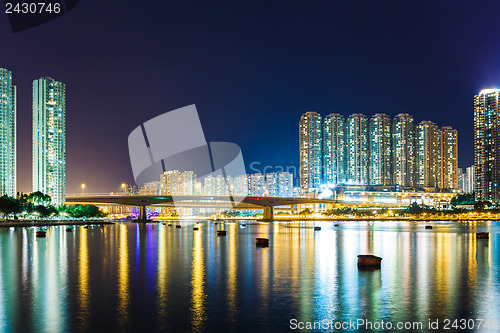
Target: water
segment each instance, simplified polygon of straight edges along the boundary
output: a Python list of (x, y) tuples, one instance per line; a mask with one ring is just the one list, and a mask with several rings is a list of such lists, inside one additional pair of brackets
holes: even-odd
[[(35, 228), (0, 229), (0, 331), (45, 332), (80, 332), (146, 331), (269, 332), (289, 331), (292, 323), (322, 321), (322, 326), (308, 331), (330, 331), (335, 322), (345, 322), (361, 319), (372, 322), (421, 322), (426, 332), (430, 321), (438, 321), (440, 332), (448, 320), (463, 319), (483, 319), (482, 327), (477, 329), (478, 321), (474, 321), (476, 331), (500, 331), (493, 328), (500, 320), (500, 226), (499, 222), (463, 223), (431, 222), (433, 230), (424, 230), (424, 223), (396, 222), (340, 222), (340, 227), (334, 227), (332, 222), (256, 223), (248, 222), (245, 228), (234, 222), (216, 225), (207, 221), (194, 232), (191, 224), (184, 224), (182, 229), (159, 224), (118, 223), (112, 226), (83, 228), (78, 226), (70, 233), (63, 227), (49, 227), (46, 238), (35, 238)], [(357, 255), (369, 253), (383, 257), (381, 270), (360, 271), (357, 266)], [(270, 238), (270, 248), (256, 248), (255, 237)], [(490, 240), (476, 240), (475, 232), (490, 231)], [(215, 230), (224, 227), (228, 236), (217, 236)], [(378, 331), (404, 331), (392, 328)], [(357, 331), (352, 326), (342, 331)], [(312, 230), (317, 225), (322, 227), (321, 231)]]

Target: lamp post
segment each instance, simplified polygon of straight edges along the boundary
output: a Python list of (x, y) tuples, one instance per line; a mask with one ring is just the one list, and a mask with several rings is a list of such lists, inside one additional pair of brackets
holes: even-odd
[(84, 190), (85, 192), (85, 184), (81, 184), (82, 190), (82, 195), (86, 194), (85, 193)]

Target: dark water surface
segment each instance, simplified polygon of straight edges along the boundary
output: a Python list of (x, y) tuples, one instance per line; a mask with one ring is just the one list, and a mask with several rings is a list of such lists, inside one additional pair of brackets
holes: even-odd
[[(428, 331), (429, 322), (439, 321), (439, 331), (444, 331), (447, 318), (451, 320), (448, 331), (481, 331), (496, 331), (500, 320), (500, 224), (496, 222), (430, 222), (435, 228), (425, 231), (423, 223), (407, 222), (340, 222), (340, 227), (334, 227), (333, 222), (255, 223), (247, 221), (247, 227), (242, 227), (240, 222), (215, 225), (206, 221), (198, 231), (193, 231), (193, 223), (183, 223), (182, 229), (160, 224), (119, 223), (103, 227), (74, 227), (72, 232), (66, 232), (66, 227), (49, 227), (46, 238), (35, 238), (35, 228), (0, 229), (0, 331), (5, 332), (75, 332), (154, 331), (177, 332), (193, 331), (222, 332), (273, 332), (290, 331), (291, 323), (318, 321), (323, 325), (314, 331), (333, 331), (333, 324), (361, 319), (375, 323), (422, 322), (423, 331)], [(357, 266), (357, 255), (369, 253), (383, 257), (381, 270), (360, 271)], [(255, 237), (270, 238), (270, 248), (256, 248)], [(469, 320), (464, 330), (451, 326), (455, 319)], [(490, 231), (490, 239), (476, 239), (475, 232)], [(217, 236), (216, 229), (227, 229), (227, 236)], [(315, 225), (322, 226), (322, 231), (313, 231)], [(351, 326), (340, 331), (357, 331)], [(377, 331), (404, 331), (393, 328)]]

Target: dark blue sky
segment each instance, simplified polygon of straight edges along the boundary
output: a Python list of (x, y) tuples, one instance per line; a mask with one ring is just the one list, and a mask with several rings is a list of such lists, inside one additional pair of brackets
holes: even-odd
[(31, 83), (34, 78), (48, 75), (67, 84), (67, 193), (80, 192), (80, 183), (86, 183), (88, 192), (107, 192), (119, 189), (122, 182), (133, 182), (128, 154), (127, 139), (130, 132), (141, 123), (166, 111), (192, 104), (197, 106), (208, 141), (230, 141), (241, 145), (246, 163), (259, 162), (263, 165), (289, 165), (298, 163), (298, 122), (301, 114), (307, 111), (348, 114), (360, 112), (368, 115), (383, 112), (393, 116), (401, 112), (413, 114), (416, 121), (431, 120), (442, 126), (449, 125), (459, 130), (459, 167), (473, 164), (473, 95), (483, 88), (500, 86), (500, 0), (389, 1), (177, 1), (108, 1), (82, 0), (73, 10), (57, 19), (29, 30), (12, 33), (5, 15), (0, 13), (0, 66), (11, 70), (18, 89), (18, 164), (19, 190), (31, 191)]

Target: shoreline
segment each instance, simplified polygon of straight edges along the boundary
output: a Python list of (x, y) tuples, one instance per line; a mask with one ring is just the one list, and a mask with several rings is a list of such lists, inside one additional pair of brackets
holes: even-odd
[(72, 225), (79, 226), (83, 225), (100, 224), (105, 224), (110, 225), (115, 223), (110, 221), (92, 220), (81, 221), (79, 220), (71, 220), (65, 221), (61, 220), (51, 221), (41, 221), (33, 220), (25, 221), (27, 220), (19, 221), (8, 220), (4, 222), (5, 221), (0, 222), (0, 228), (21, 227), (34, 227), (57, 226), (68, 226)]

